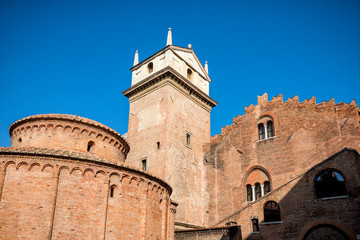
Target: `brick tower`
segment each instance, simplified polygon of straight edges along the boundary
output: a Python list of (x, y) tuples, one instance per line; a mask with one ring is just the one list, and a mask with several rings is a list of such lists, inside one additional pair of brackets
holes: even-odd
[(170, 184), (174, 190), (173, 199), (179, 203), (176, 215), (176, 227), (204, 224), (204, 214), (206, 210), (207, 198), (205, 191), (203, 160), (202, 146), (210, 141), (210, 114), (212, 107), (216, 106), (217, 102), (209, 97), (209, 85), (211, 81), (207, 71), (207, 62), (204, 68), (191, 47), (185, 48), (172, 45), (171, 29), (168, 30), (167, 46), (139, 63), (137, 50), (135, 56), (134, 65), (131, 69), (132, 73), (131, 87), (122, 93), (129, 98), (130, 105), (128, 135), (128, 142), (132, 148), (126, 161), (130, 164), (147, 171), (162, 178)]

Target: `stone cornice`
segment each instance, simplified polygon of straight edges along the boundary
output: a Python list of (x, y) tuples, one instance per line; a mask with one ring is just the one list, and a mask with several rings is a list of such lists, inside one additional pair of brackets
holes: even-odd
[(216, 106), (218, 103), (201, 90), (171, 67), (168, 66), (138, 83), (134, 85), (128, 89), (122, 92), (127, 98), (128, 96), (130, 103), (167, 84), (172, 86), (186, 96), (202, 107), (208, 111), (211, 111), (211, 108)]

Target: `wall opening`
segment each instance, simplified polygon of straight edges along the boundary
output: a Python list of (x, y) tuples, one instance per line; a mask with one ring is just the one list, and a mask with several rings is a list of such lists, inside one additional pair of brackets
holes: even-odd
[(142, 159), (141, 162), (141, 168), (143, 171), (147, 171), (147, 159)]
[(87, 152), (89, 152), (93, 153), (95, 145), (96, 144), (92, 141), (89, 141), (87, 147)]

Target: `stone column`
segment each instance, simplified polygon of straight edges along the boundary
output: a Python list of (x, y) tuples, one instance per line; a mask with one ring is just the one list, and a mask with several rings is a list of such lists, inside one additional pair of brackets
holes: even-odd
[(99, 239), (101, 240), (105, 240), (106, 232), (107, 211), (108, 209), (109, 190), (110, 181), (107, 175), (105, 178), (103, 186), (103, 203), (101, 219), (100, 226), (100, 235)]
[(255, 186), (251, 186), (252, 190), (252, 201), (255, 201)]
[(268, 134), (267, 125), (265, 122), (264, 124), (265, 138), (263, 139), (267, 139), (269, 137)]
[(56, 168), (54, 170), (52, 179), (51, 192), (50, 191), (51, 197), (51, 201), (50, 214), (48, 222), (48, 226), (47, 235), (46, 239), (47, 239), (51, 240), (54, 226), (54, 222), (56, 207), (57, 196), (59, 180), (59, 175), (60, 173), (57, 165)]
[(260, 184), (261, 188), (261, 196), (264, 196), (264, 184)]

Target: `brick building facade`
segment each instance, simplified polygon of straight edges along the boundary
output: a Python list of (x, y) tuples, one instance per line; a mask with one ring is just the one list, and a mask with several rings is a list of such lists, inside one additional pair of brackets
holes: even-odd
[(46, 239), (223, 239), (295, 239), (299, 240), (322, 239), (360, 239), (360, 112), (355, 100), (350, 103), (335, 103), (334, 99), (318, 104), (314, 98), (300, 102), (297, 96), (284, 101), (281, 95), (269, 101), (266, 93), (258, 98), (258, 104), (245, 107), (245, 115), (234, 118), (231, 126), (224, 127), (221, 134), (210, 138), (210, 111), (218, 103), (209, 96), (210, 79), (207, 62), (203, 67), (190, 45), (186, 48), (173, 46), (171, 34), (169, 29), (167, 46), (139, 63), (137, 51), (132, 74), (131, 87), (123, 92), (130, 102), (128, 133), (124, 137), (108, 127), (94, 121), (76, 116), (56, 114), (38, 115), (19, 120), (10, 127), (12, 147), (0, 149), (0, 239)]

